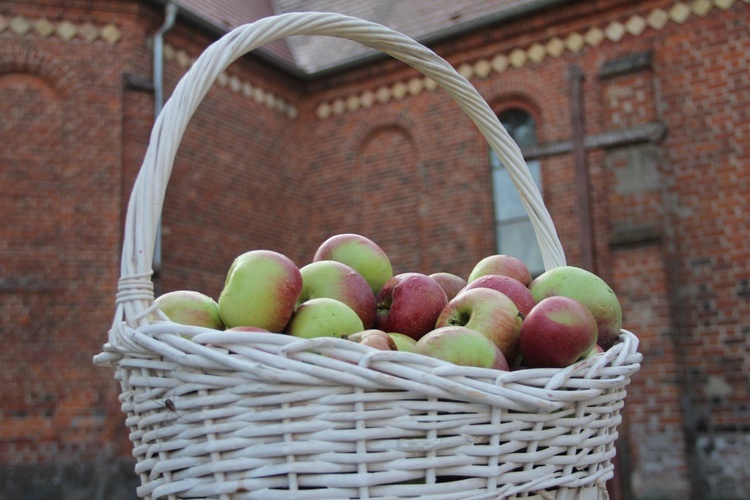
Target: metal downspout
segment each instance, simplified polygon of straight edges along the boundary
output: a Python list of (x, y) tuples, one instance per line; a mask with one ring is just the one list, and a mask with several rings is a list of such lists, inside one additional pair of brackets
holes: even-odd
[[(165, 19), (163, 25), (158, 29), (154, 35), (153, 44), (153, 75), (154, 97), (154, 123), (162, 110), (164, 98), (163, 95), (163, 57), (164, 35), (173, 27), (178, 10), (177, 4), (169, 3), (165, 7)], [(162, 225), (160, 219), (157, 224), (157, 228), (154, 249), (153, 263), (152, 265), (155, 281), (159, 278), (162, 266)]]

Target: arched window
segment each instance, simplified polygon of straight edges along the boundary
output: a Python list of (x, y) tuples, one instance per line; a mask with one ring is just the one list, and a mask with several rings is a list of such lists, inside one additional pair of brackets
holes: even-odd
[[(532, 225), (509, 174), (494, 152), (490, 150), (490, 162), (492, 170), (493, 193), (495, 217), (495, 229), (497, 253), (511, 255), (520, 259), (526, 264), (533, 277), (541, 274), (544, 270), (541, 252)], [(536, 145), (536, 125), (531, 115), (522, 109), (512, 108), (502, 112), (497, 116), (510, 135), (521, 148)], [(538, 160), (526, 161), (531, 174), (537, 185), (541, 190), (541, 174)]]

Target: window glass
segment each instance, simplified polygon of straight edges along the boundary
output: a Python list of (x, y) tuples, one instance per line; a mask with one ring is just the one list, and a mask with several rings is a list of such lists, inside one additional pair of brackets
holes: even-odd
[[(492, 171), (493, 195), (495, 214), (495, 226), (497, 251), (502, 254), (511, 255), (520, 259), (528, 266), (532, 276), (540, 275), (544, 270), (542, 255), (532, 226), (524, 206), (508, 172), (494, 153), (490, 149), (490, 160)], [(511, 109), (500, 113), (499, 119), (510, 135), (522, 148), (536, 144), (536, 125), (532, 117), (521, 109)], [(541, 172), (539, 160), (527, 161), (528, 168), (537, 185), (541, 190)]]

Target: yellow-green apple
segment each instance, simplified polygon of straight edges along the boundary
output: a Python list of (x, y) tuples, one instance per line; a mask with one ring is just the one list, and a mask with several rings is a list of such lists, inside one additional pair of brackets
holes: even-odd
[(225, 330), (228, 332), (248, 332), (271, 333), (267, 330), (259, 327), (251, 326), (237, 326)]
[(508, 371), (509, 367), (506, 359), (498, 347), (483, 334), (472, 329), (461, 326), (444, 326), (431, 331), (419, 339), (415, 345), (415, 353), (439, 359), (463, 366), (469, 366), (487, 368)]
[(394, 341), (396, 345), (398, 351), (414, 352), (414, 347), (417, 341), (406, 335), (400, 333), (394, 332), (389, 332), (388, 334)]
[(501, 254), (487, 256), (478, 262), (472, 270), (466, 282), (470, 283), (481, 276), (493, 274), (508, 276), (518, 280), (528, 287), (532, 280), (530, 272), (524, 262), (517, 258), (512, 256)]
[(395, 275), (383, 285), (376, 298), (377, 308), (375, 327), (386, 332), (396, 332), (404, 334), (417, 340), (435, 327), (435, 322), (448, 301), (445, 292), (435, 280), (424, 274), (413, 272), (408, 272)]
[(515, 304), (519, 312), (526, 316), (535, 305), (535, 301), (528, 287), (524, 285), (516, 279), (508, 276), (492, 274), (478, 277), (466, 285), (462, 291), (469, 290), (475, 288), (489, 288), (503, 293), (509, 297)]
[(455, 274), (446, 272), (439, 272), (428, 275), (432, 278), (442, 287), (449, 301), (456, 296), (459, 291), (465, 287), (467, 283), (465, 279)]
[(347, 233), (330, 237), (321, 244), (314, 254), (313, 261), (332, 260), (347, 264), (363, 276), (370, 286), (373, 294), (377, 294), (384, 283), (393, 276), (392, 264), (384, 250), (372, 240), (359, 234)]
[(574, 266), (561, 266), (549, 270), (537, 277), (532, 283), (529, 288), (537, 303), (548, 297), (555, 296), (565, 296), (576, 300), (586, 306), (596, 319), (598, 334), (597, 343), (606, 350), (614, 344), (619, 337), (622, 326), (622, 311), (618, 298), (612, 289), (603, 279), (591, 272)]
[(308, 300), (297, 307), (286, 328), (286, 333), (301, 338), (330, 337), (344, 337), (365, 330), (362, 321), (354, 310), (339, 300), (325, 297)]
[(375, 297), (367, 281), (353, 268), (340, 262), (331, 260), (321, 260), (304, 265), (300, 270), (303, 281), (303, 287), (297, 302), (298, 306), (310, 299), (324, 297), (336, 299), (350, 306), (359, 316), (365, 328), (370, 328), (375, 323), (376, 305)]
[(197, 326), (220, 330), (224, 329), (224, 324), (220, 316), (217, 302), (212, 298), (200, 292), (191, 290), (178, 290), (176, 291), (168, 292), (155, 299), (155, 303), (159, 305), (159, 309), (172, 321), (180, 324)]
[(597, 334), (596, 320), (590, 311), (580, 302), (564, 296), (551, 296), (540, 301), (525, 319), (521, 331), (519, 342), (523, 365), (530, 368), (561, 368), (572, 364), (588, 354), (596, 344)]
[(299, 269), (292, 260), (280, 253), (269, 250), (253, 250), (238, 256), (233, 262), (228, 272), (224, 286), (218, 301), (221, 316), (227, 327), (244, 326), (255, 326), (274, 332), (281, 332), (291, 317), (302, 288), (302, 277)]
[(522, 318), (516, 306), (510, 298), (503, 293), (493, 289), (481, 287), (461, 292), (444, 307), (435, 324), (435, 329), (447, 326), (463, 326), (481, 333), (493, 342), (502, 352), (506, 360), (511, 364), (515, 363), (518, 352), (518, 340), (522, 323)]
[(398, 350), (398, 348), (391, 336), (381, 330), (373, 329), (367, 329), (347, 336), (347, 339), (354, 341), (360, 344), (369, 346), (379, 350), (394, 351)]

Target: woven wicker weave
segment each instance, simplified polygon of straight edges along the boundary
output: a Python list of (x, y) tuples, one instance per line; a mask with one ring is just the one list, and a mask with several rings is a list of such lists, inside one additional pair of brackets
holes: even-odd
[(112, 366), (122, 389), (120, 397), (141, 481), (137, 494), (146, 498), (286, 499), (389, 498), (457, 499), (462, 498), (606, 498), (605, 482), (613, 475), (612, 456), (628, 382), (641, 365), (635, 336), (626, 330), (611, 350), (564, 369), (538, 369), (509, 372), (463, 367), (406, 352), (385, 352), (336, 338), (302, 340), (275, 333), (223, 332), (171, 323), (156, 309), (150, 275), (157, 223), (176, 151), (189, 119), (219, 74), (235, 59), (269, 41), (291, 35), (325, 35), (349, 39), (380, 50), (412, 66), (439, 84), (474, 122), (510, 173), (532, 220), (547, 269), (566, 264), (564, 254), (548, 212), (516, 146), (478, 92), (445, 61), (410, 38), (379, 25), (332, 13), (293, 13), (267, 18), (234, 30), (208, 48), (179, 83), (154, 126), (151, 140), (128, 207), (115, 317), (104, 352), (94, 357), (95, 364)]

